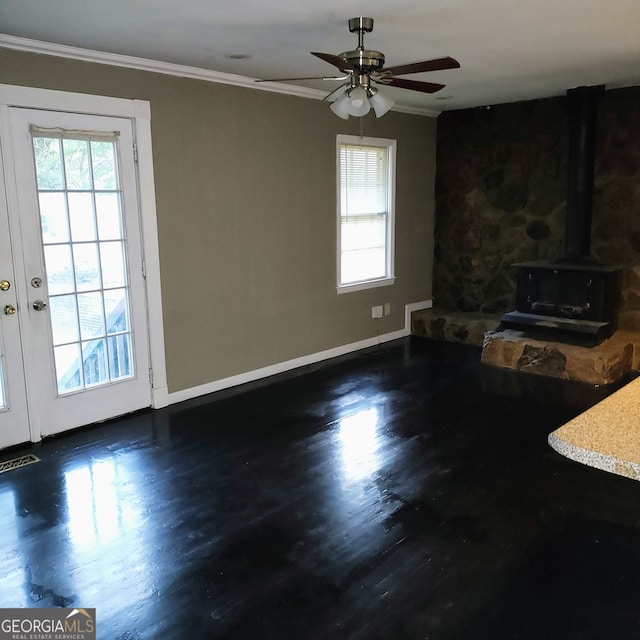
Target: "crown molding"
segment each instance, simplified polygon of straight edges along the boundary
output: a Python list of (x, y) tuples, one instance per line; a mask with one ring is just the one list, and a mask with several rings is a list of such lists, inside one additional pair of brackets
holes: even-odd
[[(125, 55), (87, 49), (4, 34), (0, 34), (0, 47), (21, 51), (127, 68), (204, 81), (278, 93), (311, 99), (322, 100), (328, 95), (324, 91), (277, 82), (259, 83), (254, 78), (172, 63)], [(397, 105), (391, 110), (415, 115), (437, 117), (441, 111), (417, 107)]]

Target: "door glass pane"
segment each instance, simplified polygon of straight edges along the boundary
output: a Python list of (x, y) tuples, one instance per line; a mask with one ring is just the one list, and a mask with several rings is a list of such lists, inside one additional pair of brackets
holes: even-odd
[(37, 186), (39, 191), (51, 189), (56, 190), (62, 190), (64, 187), (64, 178), (62, 168), (60, 140), (56, 138), (37, 137), (33, 139), (35, 155)]
[(129, 306), (127, 298), (127, 290), (123, 288), (121, 289), (114, 289), (103, 291), (105, 317), (107, 334), (126, 332), (130, 331), (128, 312)]
[(38, 180), (38, 191), (55, 365), (59, 395), (112, 383), (135, 375), (132, 345), (130, 303), (126, 248), (122, 218), (122, 194), (119, 188), (117, 141), (74, 139), (72, 134), (60, 138), (34, 134), (33, 143)]
[(53, 338), (54, 344), (63, 344), (79, 341), (79, 332), (78, 313), (75, 295), (64, 295), (50, 298), (50, 310)]
[(82, 352), (85, 380), (85, 386), (93, 386), (105, 383), (109, 380), (106, 357), (105, 339), (101, 339), (82, 343)]
[(60, 192), (41, 192), (39, 195), (39, 203), (43, 238), (45, 243), (68, 242), (69, 238), (68, 220), (67, 215), (65, 194)]
[(95, 193), (98, 231), (99, 240), (115, 240), (123, 238), (122, 233), (119, 194), (115, 193)]
[(110, 375), (112, 379), (126, 378), (131, 376), (131, 364), (132, 360), (130, 334), (123, 334), (119, 335), (108, 337)]
[(88, 190), (92, 188), (90, 157), (89, 156), (89, 146), (86, 140), (63, 139), (63, 150), (66, 186), (67, 190)]
[(104, 243), (100, 243), (100, 255), (102, 268), (103, 288), (120, 287), (125, 286), (126, 278), (124, 256), (124, 243), (120, 242), (108, 242)]
[(93, 198), (91, 193), (82, 192), (68, 193), (69, 215), (72, 239), (74, 242), (91, 241), (96, 239), (95, 217), (93, 207)]
[(103, 141), (91, 141), (91, 152), (93, 168), (94, 185), (94, 189), (99, 190), (116, 190), (118, 187), (118, 183), (115, 158), (114, 153), (114, 143)]
[(96, 243), (73, 244), (73, 252), (76, 286), (78, 291), (83, 291), (101, 289), (100, 267), (99, 263)]
[(47, 275), (48, 290), (50, 295), (70, 293), (75, 292), (74, 272), (71, 257), (71, 247), (67, 244), (60, 245), (50, 245), (44, 247), (45, 259), (45, 263)]
[(70, 345), (54, 346), (54, 357), (55, 361), (58, 390), (60, 394), (76, 391), (84, 388), (84, 382), (82, 372), (80, 365), (81, 362), (79, 344), (75, 343)]
[(104, 314), (102, 304), (102, 296), (101, 292), (91, 292), (93, 293), (80, 294), (77, 296), (78, 302), (78, 310), (81, 338), (85, 340), (105, 335), (104, 318)]

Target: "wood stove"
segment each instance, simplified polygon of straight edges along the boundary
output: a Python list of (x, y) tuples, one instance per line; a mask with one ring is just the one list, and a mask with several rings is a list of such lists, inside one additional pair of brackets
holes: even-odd
[(594, 165), (596, 138), (597, 103), (604, 90), (604, 86), (571, 88), (567, 93), (569, 128), (569, 143), (568, 186), (564, 257), (555, 263), (543, 262), (518, 263), (517, 310), (502, 316), (502, 326), (537, 333), (551, 334), (558, 338), (565, 336), (593, 341), (600, 341), (612, 335), (617, 327), (619, 291), (619, 271), (601, 264), (590, 255)]

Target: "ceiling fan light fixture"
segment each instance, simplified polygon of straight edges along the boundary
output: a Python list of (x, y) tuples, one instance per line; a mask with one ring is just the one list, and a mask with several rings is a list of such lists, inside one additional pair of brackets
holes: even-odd
[(385, 94), (378, 91), (373, 92), (369, 99), (371, 106), (374, 110), (376, 117), (379, 118), (386, 114), (394, 105), (395, 101)]
[(365, 116), (369, 111), (371, 107), (366, 91), (362, 86), (358, 86), (347, 91), (350, 103), (349, 110), (350, 115), (357, 117)]
[(339, 117), (346, 120), (349, 118), (351, 105), (351, 101), (347, 92), (345, 91), (339, 98), (330, 104), (330, 109)]

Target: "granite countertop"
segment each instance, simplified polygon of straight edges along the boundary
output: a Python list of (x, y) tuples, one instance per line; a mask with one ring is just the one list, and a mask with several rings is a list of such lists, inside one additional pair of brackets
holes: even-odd
[(637, 378), (550, 434), (548, 440), (551, 447), (559, 453), (577, 462), (640, 481), (640, 378)]

